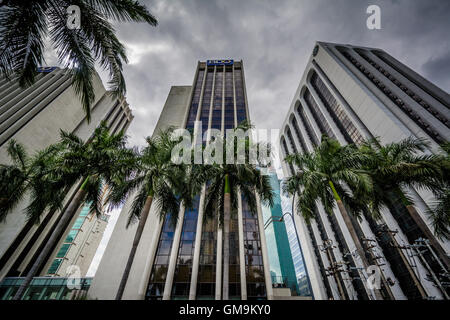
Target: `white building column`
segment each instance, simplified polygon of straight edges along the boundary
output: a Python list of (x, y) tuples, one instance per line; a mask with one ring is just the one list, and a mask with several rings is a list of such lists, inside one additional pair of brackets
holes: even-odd
[(244, 235), (243, 226), (242, 202), (242, 199), (239, 192), (238, 203), (238, 229), (239, 251), (239, 257), (240, 265), (239, 263), (240, 271), (241, 296), (241, 300), (247, 300), (246, 274), (245, 261)]
[(222, 286), (222, 251), (223, 243), (222, 239), (223, 233), (222, 228), (219, 223), (218, 221), (217, 229), (217, 244), (216, 265), (216, 282), (215, 299), (217, 300), (221, 300)]
[(264, 272), (266, 287), (267, 299), (272, 301), (274, 297), (273, 294), (272, 282), (270, 272), (270, 267), (268, 255), (268, 250), (265, 236), (264, 227), (264, 223), (262, 214), (261, 203), (260, 198), (258, 194), (256, 194), (257, 202), (257, 207), (258, 221), (260, 237), (262, 256), (263, 258)]
[(203, 186), (200, 198), (198, 210), (198, 216), (197, 221), (196, 234), (194, 248), (194, 253), (192, 265), (192, 271), (190, 287), (189, 296), (189, 300), (195, 300), (196, 296), (196, 292), (197, 286), (199, 265), (200, 249), (201, 243), (203, 222), (204, 208), (204, 204), (206, 193), (206, 186)]
[[(307, 225), (306, 227), (306, 222), (303, 217), (295, 213), (293, 215), (295, 223), (296, 230), (295, 231), (297, 234), (300, 241), (299, 245), (304, 254), (304, 261), (306, 272), (310, 282), (313, 295), (315, 300), (326, 300), (327, 298), (325, 287), (322, 278), (317, 260), (315, 258), (315, 254), (311, 239), (309, 239)], [(319, 259), (321, 257), (316, 257)]]
[(180, 242), (182, 229), (183, 225), (184, 215), (184, 204), (181, 204), (178, 216), (178, 219), (174, 235), (174, 238), (171, 251), (165, 285), (164, 287), (163, 300), (168, 300), (170, 299), (173, 281), (175, 269), (177, 262), (178, 253)]
[(145, 263), (144, 271), (142, 275), (138, 292), (139, 298), (144, 301), (147, 288), (148, 284), (152, 270), (156, 253), (158, 246), (161, 233), (164, 221), (160, 218), (158, 221), (157, 231), (153, 235), (150, 248), (147, 255)]

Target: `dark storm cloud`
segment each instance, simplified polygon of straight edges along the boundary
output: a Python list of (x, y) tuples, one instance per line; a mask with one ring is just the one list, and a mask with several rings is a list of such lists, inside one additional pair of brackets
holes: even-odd
[[(231, 58), (244, 60), (247, 92), (252, 122), (259, 128), (279, 128), (283, 121), (316, 40), (382, 48), (444, 89), (449, 90), (450, 43), (448, 33), (450, 29), (450, 1), (416, 0), (369, 1), (363, 0), (291, 0), (154, 0), (142, 2), (159, 18), (159, 26), (154, 28), (141, 24), (117, 24), (118, 37), (127, 47), (130, 64), (124, 67), (128, 90), (127, 98), (135, 116), (129, 131), (132, 144), (143, 144), (145, 136), (151, 135), (172, 85), (191, 85), (197, 61), (212, 58)], [(366, 29), (366, 9), (371, 3), (381, 6), (382, 29), (373, 31)], [(97, 264), (102, 254), (100, 249), (96, 256)], [(102, 242), (106, 243), (113, 225)], [(96, 266), (91, 267), (91, 275), (95, 272)], [(113, 216), (117, 219), (117, 211)]]
[[(445, 90), (449, 88), (449, 66), (450, 48), (448, 32), (450, 28), (450, 1), (410, 0), (375, 1), (339, 0), (278, 1), (258, 0), (157, 0), (151, 1), (141, 1), (159, 18), (159, 26), (154, 28), (141, 24), (117, 24), (118, 36), (127, 46), (130, 62), (125, 68), (128, 90), (127, 99), (136, 117), (130, 128), (133, 143), (144, 143), (143, 137), (152, 133), (169, 91), (171, 85), (192, 85), (197, 60), (212, 58), (231, 58), (244, 60), (248, 99), (252, 121), (258, 128), (277, 128), (281, 126), (316, 40), (382, 48)], [(366, 9), (371, 3), (381, 6), (382, 30), (367, 30), (366, 25)]]
[(424, 64), (423, 69), (426, 76), (435, 80), (439, 83), (441, 83), (441, 88), (447, 91), (450, 91), (450, 52), (447, 52), (447, 54), (430, 59)]

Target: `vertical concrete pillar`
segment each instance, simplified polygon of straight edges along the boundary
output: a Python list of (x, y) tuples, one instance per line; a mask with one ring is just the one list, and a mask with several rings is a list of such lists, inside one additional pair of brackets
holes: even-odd
[(241, 290), (241, 300), (247, 300), (246, 274), (245, 255), (244, 240), (243, 221), (242, 204), (242, 200), (239, 192), (238, 205), (238, 228), (239, 250), (239, 259)]
[(157, 232), (154, 233), (151, 243), (151, 246), (146, 260), (145, 265), (144, 271), (141, 278), (139, 290), (138, 291), (139, 299), (144, 300), (149, 280), (153, 266), (157, 248), (158, 248), (159, 240), (161, 233), (164, 221), (158, 218), (158, 225)]
[(204, 205), (206, 193), (206, 186), (204, 186), (200, 198), (199, 205), (197, 222), (196, 233), (194, 248), (194, 253), (192, 265), (192, 271), (190, 287), (189, 296), (189, 300), (195, 300), (198, 278), (199, 264), (200, 250), (202, 234), (203, 221), (204, 209)]
[[(325, 287), (321, 277), (320, 268), (315, 258), (314, 248), (313, 248), (311, 239), (309, 237), (308, 230), (304, 218), (295, 213), (293, 215), (295, 222), (296, 232), (298, 236), (300, 249), (304, 252), (304, 260), (305, 268), (307, 271), (307, 275), (309, 278), (313, 295), (315, 300), (325, 300), (327, 299)], [(294, 213), (296, 208), (293, 208)], [(317, 259), (321, 259), (318, 256)]]
[(183, 225), (184, 215), (184, 206), (183, 203), (180, 207), (178, 219), (175, 231), (174, 238), (172, 245), (171, 254), (170, 253), (169, 263), (164, 290), (163, 296), (163, 300), (169, 300), (171, 295), (173, 281), (175, 269), (177, 262), (178, 253), (180, 242), (182, 229)]
[(273, 300), (273, 291), (271, 278), (270, 273), (270, 267), (268, 255), (268, 250), (265, 236), (264, 227), (264, 223), (262, 214), (261, 203), (260, 198), (258, 194), (256, 194), (257, 202), (257, 210), (259, 230), (261, 242), (261, 248), (263, 260), (264, 269), (264, 273), (266, 286), (267, 300)]
[(222, 236), (223, 235), (222, 226), (221, 226), (218, 221), (217, 238), (217, 245), (216, 266), (216, 282), (215, 299), (217, 300), (221, 300), (222, 282), (222, 249), (223, 245)]

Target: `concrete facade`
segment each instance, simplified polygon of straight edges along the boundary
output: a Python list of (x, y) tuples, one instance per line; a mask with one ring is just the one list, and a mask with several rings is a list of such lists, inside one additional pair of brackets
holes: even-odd
[[(281, 160), (288, 154), (312, 151), (315, 145), (319, 144), (321, 135), (325, 134), (338, 140), (341, 144), (354, 143), (359, 144), (365, 139), (379, 137), (382, 144), (399, 141), (410, 136), (427, 138), (430, 142), (428, 153), (436, 152), (441, 142), (450, 140), (448, 113), (450, 102), (449, 95), (420, 76), (382, 50), (318, 42), (310, 58), (293, 100), (280, 134)], [(382, 293), (384, 299), (446, 299), (448, 292), (438, 284), (443, 283), (445, 279), (436, 282), (427, 278), (426, 274), (439, 274), (443, 272), (441, 267), (443, 260), (432, 257), (438, 250), (429, 249), (420, 240), (425, 237), (423, 231), (401, 207), (383, 211), (382, 221), (375, 222), (369, 217), (363, 217), (361, 221), (354, 219), (353, 223), (374, 265), (378, 265), (382, 272)], [(303, 249), (315, 299), (375, 299), (374, 291), (367, 287), (367, 271), (363, 269), (360, 259), (354, 254), (355, 246), (337, 208), (332, 216), (327, 215), (319, 203), (317, 209), (318, 218), (307, 224), (299, 214), (295, 216), (297, 230)], [(416, 201), (416, 207), (427, 228), (432, 231), (430, 222), (425, 213), (433, 196), (422, 190), (408, 190)], [(281, 161), (285, 177), (291, 175), (298, 169)], [(448, 255), (450, 242), (438, 240), (439, 244)]]
[[(70, 83), (70, 75), (67, 69), (52, 68), (49, 72), (38, 75), (36, 83), (29, 88), (21, 89), (15, 80), (9, 81), (5, 79), (0, 79), (0, 163), (9, 163), (6, 151), (8, 140), (13, 139), (24, 145), (30, 155), (58, 141), (60, 129), (73, 133), (84, 139), (88, 139), (101, 120), (105, 120), (113, 132), (127, 129), (133, 118), (130, 110), (124, 98), (114, 98), (110, 92), (106, 91), (98, 75), (94, 75), (93, 81), (95, 97), (91, 112), (91, 122), (87, 122), (79, 99)], [(43, 213), (40, 225), (28, 224), (23, 209), (28, 205), (25, 198), (7, 218), (5, 222), (0, 224), (0, 280), (7, 276), (23, 276), (31, 266), (37, 255), (59, 220), (60, 212), (51, 213)], [(61, 237), (65, 236), (77, 217), (75, 216), (69, 224), (65, 233)], [(75, 186), (68, 194), (67, 201), (74, 195)]]

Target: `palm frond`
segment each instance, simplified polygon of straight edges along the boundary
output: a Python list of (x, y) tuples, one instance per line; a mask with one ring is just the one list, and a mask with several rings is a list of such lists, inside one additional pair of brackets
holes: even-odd
[(72, 30), (67, 28), (64, 7), (59, 5), (58, 1), (55, 1), (55, 4), (51, 6), (47, 12), (50, 27), (49, 34), (56, 49), (59, 60), (64, 63), (65, 67), (70, 69), (72, 84), (77, 95), (80, 96), (87, 120), (90, 121), (91, 106), (94, 101), (95, 97), (92, 78), (95, 73), (94, 59), (91, 54), (89, 43), (89, 39), (80, 31), (76, 29)]
[(441, 192), (436, 195), (437, 200), (430, 208), (427, 213), (431, 219), (435, 235), (442, 240), (450, 240), (450, 189), (448, 185), (445, 190)]
[(37, 69), (44, 61), (43, 48), (44, 50), (44, 39), (46, 32), (46, 26), (45, 12), (48, 6), (46, 1), (33, 1), (22, 3), (17, 1), (2, 8), (0, 15), (0, 74), (9, 77), (13, 74), (17, 75), (21, 87), (29, 86), (34, 83), (37, 73)]
[(157, 19), (149, 12), (145, 6), (140, 4), (138, 1), (130, 0), (119, 0), (115, 1), (101, 0), (87, 0), (86, 2), (100, 12), (109, 19), (113, 19), (118, 21), (129, 22), (133, 21), (136, 22), (145, 22), (155, 27), (158, 23)]
[(14, 139), (12, 139), (8, 142), (7, 151), (7, 152), (12, 161), (23, 170), (26, 168), (28, 160), (28, 156), (25, 149), (23, 145), (19, 143)]
[(133, 224), (140, 219), (145, 202), (148, 196), (148, 191), (146, 187), (145, 189), (145, 186), (140, 187), (137, 192), (132, 201), (132, 204), (130, 209), (128, 218), (126, 228)]

